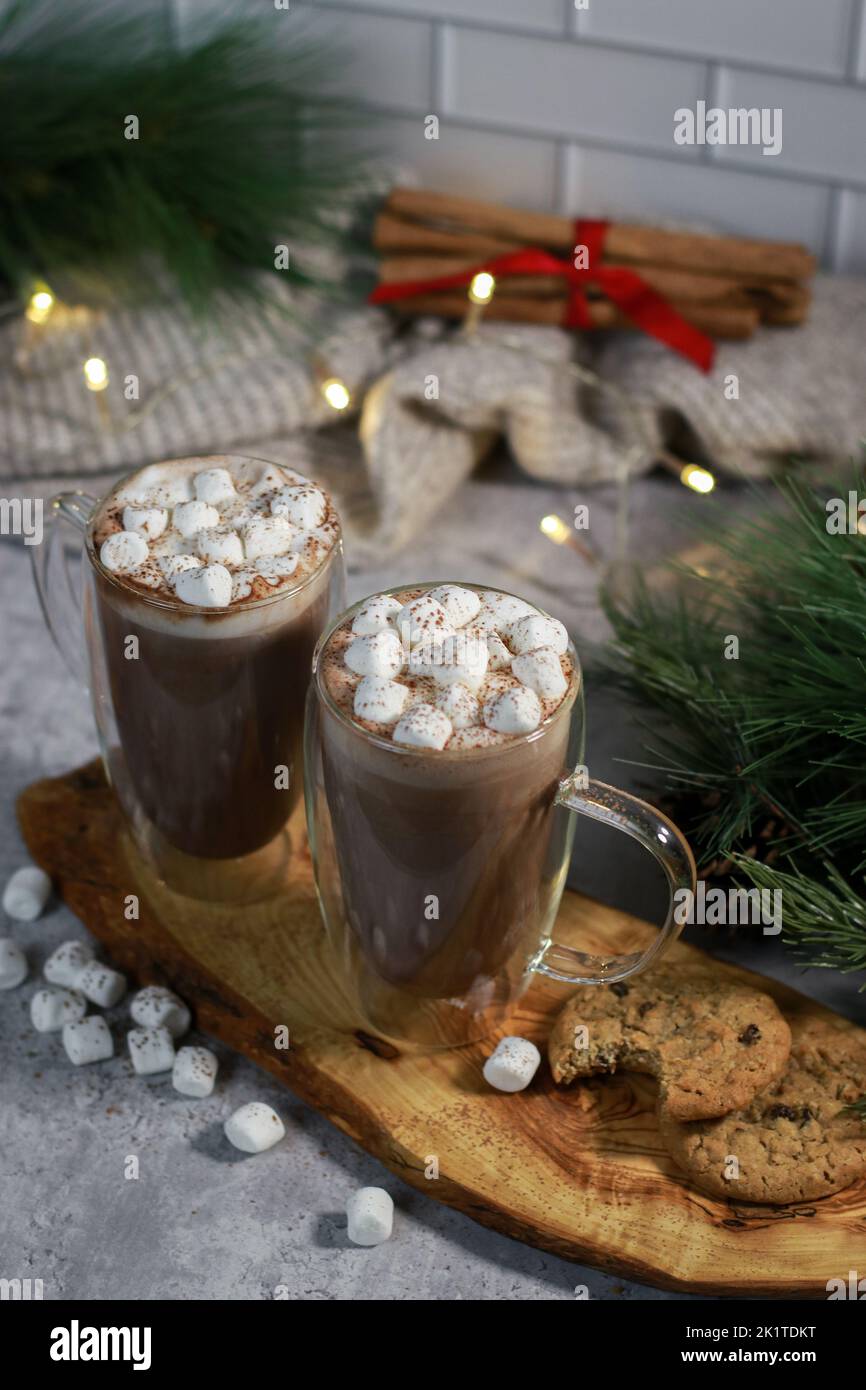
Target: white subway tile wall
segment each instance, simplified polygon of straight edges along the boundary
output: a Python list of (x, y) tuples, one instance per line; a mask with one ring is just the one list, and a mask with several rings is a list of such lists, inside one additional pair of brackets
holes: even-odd
[[(275, 30), (328, 33), (354, 54), (347, 85), (383, 116), (374, 139), (430, 187), (559, 211), (702, 223), (744, 235), (783, 237), (805, 241), (834, 269), (866, 272), (866, 0), (291, 0), (288, 15), (271, 0), (244, 0), (251, 13), (275, 15)], [(782, 108), (782, 153), (769, 157), (752, 144), (675, 144), (675, 110), (701, 102), (724, 108)], [(164, 0), (183, 19), (223, 0)], [(424, 139), (424, 116), (439, 116), (439, 140)]]

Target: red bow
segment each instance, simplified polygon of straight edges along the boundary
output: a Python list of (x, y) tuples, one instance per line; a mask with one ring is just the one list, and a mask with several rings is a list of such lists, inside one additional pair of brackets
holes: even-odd
[(502, 278), (512, 275), (550, 275), (566, 280), (571, 287), (562, 325), (573, 328), (590, 328), (591, 323), (585, 288), (587, 284), (594, 284), (638, 327), (708, 373), (713, 365), (715, 346), (710, 338), (681, 317), (667, 300), (647, 284), (638, 273), (628, 268), (604, 266), (602, 262), (605, 239), (609, 224), (605, 221), (582, 219), (575, 223), (575, 246), (586, 248), (586, 267), (581, 268), (540, 248), (528, 248), (491, 259), (467, 270), (428, 280), (379, 285), (370, 296), (370, 303), (384, 303), (436, 291), (468, 286), (479, 272)]

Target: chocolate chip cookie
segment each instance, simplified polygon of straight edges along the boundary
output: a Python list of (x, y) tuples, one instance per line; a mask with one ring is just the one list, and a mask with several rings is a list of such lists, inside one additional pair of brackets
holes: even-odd
[(670, 1154), (698, 1188), (715, 1196), (772, 1204), (812, 1200), (844, 1188), (866, 1174), (866, 1122), (844, 1108), (866, 1093), (866, 1032), (842, 1030), (831, 1023), (811, 1018), (802, 1021), (792, 1020), (792, 1048), (788, 1065), (781, 1079), (753, 1099), (745, 1108), (712, 1121), (680, 1124), (668, 1114), (660, 1117), (661, 1134)]
[(566, 1084), (578, 1076), (615, 1071), (620, 1068), (654, 1075), (659, 1080), (661, 1111), (680, 1121), (717, 1117), (747, 1105), (754, 1095), (781, 1077), (790, 1051), (790, 1029), (772, 999), (755, 988), (719, 979), (705, 966), (667, 965), (614, 985), (585, 987), (570, 998), (554, 1023), (547, 1052), (555, 1081)]

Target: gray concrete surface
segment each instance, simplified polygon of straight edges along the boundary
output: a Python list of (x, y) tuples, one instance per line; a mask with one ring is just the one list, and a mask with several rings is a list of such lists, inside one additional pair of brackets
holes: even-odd
[[(270, 1299), (282, 1287), (291, 1299), (478, 1300), (572, 1299), (576, 1285), (587, 1285), (592, 1298), (631, 1300), (673, 1296), (566, 1262), (492, 1233), (405, 1186), (320, 1117), (242, 1058), (219, 1047), (221, 1073), (214, 1096), (201, 1102), (183, 1099), (166, 1078), (136, 1079), (123, 1053), (111, 1062), (77, 1070), (66, 1061), (58, 1035), (35, 1035), (29, 1024), (29, 1000), (44, 959), (60, 940), (85, 933), (71, 913), (56, 903), (40, 922), (1, 925), (27, 951), (32, 978), (0, 1000), (0, 1277), (43, 1279), (45, 1299)], [(580, 641), (598, 640), (604, 631), (592, 597), (593, 577), (574, 553), (554, 548), (538, 533), (538, 519), (552, 509), (568, 516), (576, 500), (590, 500), (592, 541), (605, 554), (613, 534), (612, 494), (598, 489), (586, 499), (519, 481), (505, 463), (483, 472), (440, 517), (434, 532), (377, 572), (350, 573), (351, 599), (388, 584), (421, 577), (485, 579), (524, 592), (564, 618)], [(0, 546), (0, 615), (3, 657), (0, 672), (0, 738), (2, 765), (0, 880), (22, 862), (23, 852), (14, 817), (14, 798), (25, 783), (61, 772), (93, 754), (95, 743), (89, 709), (44, 632), (23, 546), (9, 539)], [(652, 918), (662, 905), (656, 873), (605, 831), (593, 839), (586, 828), (571, 871), (574, 885)], [(632, 554), (647, 557), (688, 541), (701, 500), (664, 478), (637, 484), (632, 495)], [(708, 938), (708, 948), (797, 982), (800, 988), (865, 1021), (855, 980), (811, 972), (803, 978), (773, 940)], [(621, 761), (640, 752), (628, 714), (590, 681), (588, 762), (594, 775), (635, 786), (635, 771)], [(364, 1250), (348, 1244), (342, 1210), (347, 1193), (360, 1184), (383, 1184), (397, 1206), (394, 1238), (382, 1247)], [(286, 1120), (287, 1140), (265, 1155), (247, 1158), (227, 1149), (220, 1123), (236, 1106), (254, 1097), (272, 1104)], [(118, 1041), (126, 1015), (122, 1005), (109, 1016)], [(138, 1180), (123, 1176), (130, 1155), (139, 1159)]]

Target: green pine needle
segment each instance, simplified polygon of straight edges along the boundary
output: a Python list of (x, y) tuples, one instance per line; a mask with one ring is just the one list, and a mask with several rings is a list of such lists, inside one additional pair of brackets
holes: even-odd
[[(335, 54), (297, 36), (296, 19), (274, 10), (266, 20), (233, 19), (184, 32), (182, 46), (173, 42), (165, 17), (149, 7), (131, 16), (123, 3), (95, 7), (89, 0), (15, 0), (0, 15), (0, 275), (21, 298), (40, 280), (62, 295), (87, 304), (177, 291), (198, 310), (213, 304), (217, 292), (248, 293), (268, 271), (297, 286), (318, 282), (291, 258), (289, 270), (275, 270), (276, 245), (338, 245), (337, 216), (352, 206), (363, 188), (361, 167), (350, 136), (359, 112), (334, 92)], [(138, 117), (139, 139), (125, 139), (129, 116)]]
[[(664, 772), (671, 793), (703, 792), (709, 808), (688, 827), (702, 862), (731, 857), (758, 886), (783, 887), (786, 938), (815, 964), (845, 971), (866, 971), (866, 903), (859, 894), (866, 850), (866, 535), (828, 533), (824, 496), (795, 480), (780, 484), (783, 509), (768, 509), (756, 493), (755, 515), (711, 537), (723, 552), (724, 572), (720, 579), (680, 569), (681, 586), (675, 597), (659, 597), (640, 581), (628, 599), (605, 596), (605, 607), (615, 635), (605, 661), (614, 679), (634, 698), (654, 712), (646, 742), (653, 767)], [(754, 833), (770, 822), (785, 823), (790, 833), (777, 845), (785, 866), (776, 868), (745, 857)], [(866, 476), (859, 470), (833, 494), (866, 496)], [(725, 659), (726, 641), (738, 638), (738, 659)], [(709, 512), (707, 530), (720, 523), (717, 510)]]

